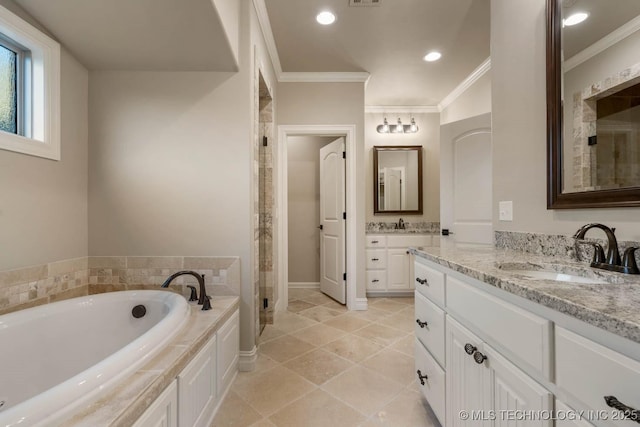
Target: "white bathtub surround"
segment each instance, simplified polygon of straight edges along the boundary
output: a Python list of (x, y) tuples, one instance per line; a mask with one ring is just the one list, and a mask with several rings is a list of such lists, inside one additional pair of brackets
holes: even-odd
[[(183, 269), (194, 270), (205, 275), (208, 295), (219, 296), (238, 296), (240, 292), (240, 261), (238, 257), (124, 257), (115, 256), (111, 257), (86, 257), (64, 260), (12, 270), (0, 271), (0, 315), (52, 302), (91, 294), (144, 288), (153, 289), (161, 284), (171, 274)], [(194, 278), (182, 276), (170, 286), (184, 295), (188, 295), (185, 285), (189, 284), (198, 285)]]
[(66, 427), (102, 426), (119, 427), (130, 427), (175, 379), (198, 353), (212, 338), (223, 324), (234, 315), (239, 306), (239, 298), (235, 296), (222, 296), (211, 299), (212, 310), (203, 313), (198, 305), (190, 305), (191, 312), (185, 325), (159, 354), (121, 382), (102, 398), (84, 409), (62, 425)]
[[(148, 362), (171, 340), (186, 323), (190, 314), (189, 305), (182, 296), (162, 290), (150, 291), (131, 291), (76, 298), (9, 314), (0, 318), (0, 340), (3, 344), (3, 350), (0, 354), (0, 381), (5, 387), (4, 406), (0, 414), (0, 425), (14, 425), (29, 426), (57, 424), (107, 391)], [(138, 319), (132, 317), (131, 308), (137, 305), (144, 305), (147, 313)]]

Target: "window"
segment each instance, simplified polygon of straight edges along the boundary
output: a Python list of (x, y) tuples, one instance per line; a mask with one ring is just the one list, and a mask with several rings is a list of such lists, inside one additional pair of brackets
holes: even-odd
[(4, 8), (0, 6), (0, 149), (8, 150), (55, 160), (60, 160), (60, 49), (59, 44), (28, 23)]

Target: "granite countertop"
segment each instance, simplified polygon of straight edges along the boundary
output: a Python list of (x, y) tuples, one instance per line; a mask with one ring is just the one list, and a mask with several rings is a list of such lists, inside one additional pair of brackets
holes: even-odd
[[(489, 245), (464, 245), (441, 239), (440, 247), (428, 247), (410, 250), (416, 255), (481, 281), (595, 326), (640, 344), (640, 275), (628, 275), (590, 268), (587, 263), (566, 261), (553, 257), (538, 255), (507, 249), (499, 249)], [(549, 280), (531, 279), (519, 274), (516, 270), (551, 270), (561, 273), (580, 275), (608, 282), (599, 284), (574, 283)]]
[(239, 306), (239, 296), (215, 296), (211, 298), (212, 311), (202, 311), (200, 306), (191, 303), (191, 312), (187, 323), (171, 342), (155, 357), (137, 371), (111, 389), (105, 396), (89, 405), (61, 425), (65, 427), (97, 426), (126, 427), (133, 425), (149, 406), (177, 376), (198, 352), (210, 339)]

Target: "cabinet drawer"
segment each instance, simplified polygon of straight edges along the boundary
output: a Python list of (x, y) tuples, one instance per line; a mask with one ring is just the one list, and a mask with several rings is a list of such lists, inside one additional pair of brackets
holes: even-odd
[(385, 236), (373, 235), (367, 235), (366, 238), (366, 247), (369, 248), (385, 248), (386, 246), (386, 241), (387, 237)]
[(367, 284), (366, 288), (369, 290), (386, 290), (386, 270), (369, 270), (366, 272), (367, 276)]
[[(415, 335), (429, 351), (442, 367), (445, 362), (445, 312), (432, 303), (420, 293), (416, 291), (415, 296), (415, 314), (416, 320), (415, 331)], [(420, 326), (416, 321), (426, 322), (426, 325)]]
[(416, 259), (414, 266), (414, 275), (413, 282), (417, 290), (437, 304), (444, 307), (445, 301), (445, 289), (444, 291), (445, 275), (443, 273), (425, 265)]
[(392, 235), (387, 237), (387, 247), (392, 248), (404, 248), (411, 247), (430, 246), (431, 240), (431, 236), (427, 235)]
[(561, 401), (556, 398), (555, 403), (556, 427), (593, 427), (593, 425), (587, 421), (583, 419), (573, 419), (577, 418), (578, 411), (573, 410)]
[(551, 380), (551, 322), (478, 289), (451, 276), (447, 276), (447, 307), (459, 317), (465, 319), (479, 331), (489, 337), (505, 351), (509, 352)]
[[(446, 425), (445, 422), (445, 372), (431, 356), (427, 350), (423, 346), (416, 338), (415, 345), (415, 358), (416, 370), (428, 378), (422, 379), (423, 383), (417, 377), (418, 387), (429, 403), (433, 411), (442, 425)], [(417, 371), (415, 376), (419, 375)]]
[(369, 249), (365, 251), (367, 256), (366, 269), (382, 269), (386, 268), (386, 249)]
[[(606, 405), (604, 396), (612, 396), (618, 399), (622, 403), (640, 411), (640, 362), (631, 359), (581, 336), (560, 327), (556, 327), (556, 383), (562, 393), (566, 393), (570, 398), (580, 404), (581, 408), (576, 404), (576, 409), (587, 409), (607, 411), (610, 416), (615, 410)], [(603, 424), (613, 426), (629, 427), (636, 424), (628, 420), (613, 420), (611, 416)]]

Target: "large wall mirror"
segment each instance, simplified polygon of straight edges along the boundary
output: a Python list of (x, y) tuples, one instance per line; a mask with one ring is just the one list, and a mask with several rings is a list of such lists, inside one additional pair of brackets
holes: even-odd
[[(640, 206), (640, 54), (640, 0), (547, 0), (547, 69), (548, 209)], [(586, 14), (586, 19), (576, 24), (572, 23), (578, 13)]]
[(422, 146), (373, 146), (374, 194), (374, 214), (423, 214), (422, 166)]

